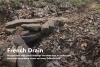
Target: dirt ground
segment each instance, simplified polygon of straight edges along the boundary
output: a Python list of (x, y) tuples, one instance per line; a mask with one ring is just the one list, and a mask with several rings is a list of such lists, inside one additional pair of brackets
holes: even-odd
[[(100, 67), (100, 9), (96, 10), (92, 10), (85, 12), (80, 10), (77, 6), (78, 5), (72, 5), (72, 4), (68, 2), (61, 4), (58, 6), (54, 5), (51, 3), (47, 3), (45, 2), (41, 3), (41, 5), (37, 2), (32, 2), (28, 4), (26, 3), (21, 3), (13, 4), (15, 3), (5, 4), (1, 4), (0, 9), (1, 14), (2, 14), (3, 14), (4, 18), (2, 19), (1, 20), (2, 16), (3, 15), (0, 15), (0, 23), (1, 21), (0, 30), (0, 43), (3, 47), (2, 43), (4, 43), (6, 39), (9, 35), (15, 35), (12, 33), (8, 34), (7, 30), (6, 32), (5, 24), (8, 22), (12, 21), (16, 19), (29, 19), (40, 18), (44, 18), (61, 17), (66, 18), (65, 21), (61, 21), (64, 22), (64, 25), (59, 26), (55, 26), (55, 27), (51, 34), (50, 32), (49, 34), (42, 37), (43, 38), (36, 39), (36, 40), (26, 44), (31, 46), (28, 47), (35, 48), (40, 48), (44, 50), (44, 55), (67, 55), (63, 57), (59, 57), (62, 59), (58, 60), (34, 60), (34, 67)], [(0, 62), (2, 62), (1, 60)], [(3, 20), (5, 21), (2, 21)]]

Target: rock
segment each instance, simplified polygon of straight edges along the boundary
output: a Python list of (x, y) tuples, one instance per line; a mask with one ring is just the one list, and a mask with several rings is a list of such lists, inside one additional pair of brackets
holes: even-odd
[(61, 22), (59, 23), (63, 25), (64, 23), (69, 21), (69, 19), (65, 17), (59, 17), (58, 20), (59, 21)]
[(41, 27), (41, 25), (39, 24), (22, 24), (21, 26), (26, 29), (32, 30), (39, 31), (39, 30)]
[(70, 49), (66, 48), (61, 52), (64, 54), (68, 54), (70, 51)]
[(85, 56), (81, 56), (81, 60), (85, 62), (87, 61)]
[(44, 34), (48, 34), (49, 32), (49, 24), (48, 23), (44, 23), (41, 27), (41, 32)]
[(5, 31), (7, 34), (11, 34), (14, 33), (15, 29), (5, 29)]
[(92, 64), (92, 60), (89, 60), (85, 63), (89, 64)]
[(43, 37), (44, 36), (40, 33), (35, 33), (37, 34), (32, 34), (25, 36), (21, 36), (26, 43), (31, 42), (39, 38)]
[(4, 43), (3, 41), (0, 41), (0, 45)]
[(85, 43), (85, 42), (81, 44), (81, 49), (84, 50), (86, 50), (84, 49), (88, 46), (87, 43)]
[(16, 67), (16, 59), (7, 59), (10, 58), (18, 58), (15, 56), (6, 56), (9, 55), (18, 55), (16, 53), (10, 52), (6, 52), (6, 50), (4, 54), (3, 52), (3, 57), (2, 61), (3, 65), (11, 67)]
[(53, 43), (55, 47), (58, 47), (58, 43), (55, 39), (53, 42)]
[[(19, 36), (16, 36), (16, 35), (11, 38), (11, 36), (9, 36), (10, 39), (9, 40), (14, 43), (14, 45), (18, 46), (18, 48), (16, 47), (17, 49), (21, 49), (24, 48), (24, 49), (28, 50), (29, 47), (26, 45), (25, 41), (21, 38), (20, 34)], [(32, 59), (19, 59), (17, 60), (17, 64), (18, 64), (17, 66), (19, 67), (24, 66), (24, 67), (33, 67), (33, 60)], [(18, 52), (18, 55), (31, 55), (31, 53), (28, 53), (27, 51), (26, 52), (20, 53), (20, 52)], [(19, 56), (18, 58), (23, 58), (24, 56)], [(27, 58), (30, 58), (30, 56), (27, 56)], [(8, 67), (9, 65), (6, 64)], [(12, 53), (11, 55), (13, 55)], [(6, 54), (9, 55), (9, 54)], [(13, 58), (10, 56), (10, 57)], [(11, 64), (11, 63), (8, 63)], [(15, 54), (14, 54), (15, 55)], [(12, 63), (13, 64), (13, 63)], [(14, 66), (13, 67), (14, 67)]]
[(15, 35), (12, 39), (11, 41), (17, 46), (21, 46), (22, 45), (26, 50), (28, 48), (25, 42), (21, 37), (22, 36), (17, 36)]
[(16, 35), (20, 35), (21, 33), (24, 29), (25, 28), (19, 27), (18, 27), (15, 33)]
[(61, 66), (59, 62), (57, 61), (53, 61), (53, 64), (57, 65), (58, 67)]
[(76, 55), (75, 54), (74, 51), (71, 51), (69, 54), (72, 56)]
[(57, 54), (57, 51), (53, 49), (52, 51), (51, 49), (51, 53), (54, 55)]
[(21, 36), (29, 35), (30, 32), (28, 31), (30, 30), (26, 30), (21, 32)]
[(20, 35), (16, 35), (14, 36), (10, 36), (8, 37), (8, 41), (13, 42), (15, 44), (13, 45), (20, 46), (22, 45), (26, 50), (28, 47), (25, 42), (21, 37)]
[(53, 63), (51, 62), (47, 63), (47, 66), (45, 67), (51, 67), (49, 66), (54, 67)]
[[(32, 59), (29, 59), (32, 57), (28, 56), (18, 56), (18, 58), (30, 58), (28, 59), (18, 59), (17, 62), (17, 67), (33, 67), (33, 63)], [(32, 55), (28, 53), (29, 52), (21, 53), (19, 51), (18, 55)], [(22, 49), (24, 47), (22, 46), (18, 46), (17, 50), (18, 49)]]
[(49, 21), (45, 22), (49, 24), (49, 32), (52, 32), (54, 30), (56, 21), (54, 20), (47, 20)]
[(38, 23), (43, 23), (47, 20), (43, 18), (36, 18), (34, 19), (17, 19), (13, 21), (6, 23), (6, 27), (13, 28), (17, 27), (15, 26), (21, 26), (19, 25), (25, 24)]
[(8, 47), (10, 45), (12, 44), (10, 42), (6, 42), (2, 44), (2, 48), (1, 48), (4, 52)]

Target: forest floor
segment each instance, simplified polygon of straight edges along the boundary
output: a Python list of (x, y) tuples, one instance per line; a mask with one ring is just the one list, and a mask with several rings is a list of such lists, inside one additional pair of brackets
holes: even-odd
[[(28, 47), (35, 48), (40, 48), (44, 50), (44, 53), (42, 54), (49, 55), (67, 55), (63, 57), (59, 57), (62, 59), (58, 60), (34, 60), (34, 67), (100, 67), (100, 9), (96, 10), (91, 10), (87, 12), (82, 11), (76, 6), (78, 5), (73, 5), (68, 2), (63, 3), (57, 6), (50, 3), (42, 2), (41, 4), (38, 2), (33, 2), (31, 3), (21, 3), (13, 4), (15, 3), (9, 4), (1, 4), (0, 9), (0, 18), (4, 16), (4, 19), (2, 20), (0, 20), (1, 24), (0, 31), (0, 44), (3, 46), (2, 44), (4, 43), (7, 37), (14, 34), (10, 31), (9, 35), (8, 32), (8, 30), (6, 30), (5, 26), (7, 23), (16, 19), (30, 19), (39, 18), (37, 19), (44, 18), (50, 18), (53, 20), (55, 20), (56, 17), (60, 17), (64, 18), (63, 21), (61, 19), (61, 23), (65, 23), (64, 24), (60, 26), (61, 25), (56, 26), (52, 32), (53, 33), (48, 34), (41, 38), (37, 40), (36, 38), (36, 40), (29, 43), (27, 44), (32, 45)], [(15, 29), (14, 27), (13, 29)], [(45, 32), (47, 32), (46, 30)], [(1, 52), (0, 54), (2, 54)], [(3, 22), (5, 23), (2, 23)]]

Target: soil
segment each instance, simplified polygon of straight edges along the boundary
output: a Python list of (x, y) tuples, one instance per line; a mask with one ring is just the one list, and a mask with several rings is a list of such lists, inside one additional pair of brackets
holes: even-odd
[[(0, 11), (5, 13), (1, 13), (5, 16), (4, 21), (3, 23), (1, 19), (0, 22), (1, 22), (0, 29), (0, 46), (2, 46), (2, 42), (3, 44), (9, 35), (14, 35), (14, 33), (9, 34), (5, 32), (5, 24), (8, 22), (18, 19), (26, 19), (43, 18), (61, 17), (63, 17), (67, 19), (64, 21), (64, 25), (59, 26), (55, 26), (55, 29), (50, 33), (46, 35), (41, 38), (37, 39), (36, 40), (26, 44), (28, 45), (32, 48), (40, 48), (44, 50), (44, 53), (39, 55), (67, 55), (63, 57), (59, 57), (62, 59), (58, 60), (53, 59), (51, 60), (47, 60), (49, 59), (43, 60), (34, 60), (34, 67), (100, 67), (100, 9), (95, 10), (91, 10), (87, 12), (82, 11), (76, 6), (78, 5), (73, 6), (71, 3), (67, 2), (65, 2), (63, 6), (63, 4), (58, 5), (58, 6), (51, 3), (43, 2), (40, 6), (39, 2), (35, 1), (35, 2), (24, 3), (20, 3), (12, 4), (14, 3), (5, 4), (1, 4), (2, 7), (0, 9), (1, 9)], [(0, 18), (2, 17), (0, 14)], [(8, 6), (9, 8), (9, 9), (7, 8)], [(1, 60), (0, 62), (2, 62)]]

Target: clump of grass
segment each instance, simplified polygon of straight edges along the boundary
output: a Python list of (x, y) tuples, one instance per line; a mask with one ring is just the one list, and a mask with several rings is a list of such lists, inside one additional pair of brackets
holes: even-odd
[(65, 31), (63, 31), (63, 34), (67, 34), (67, 32)]
[(61, 3), (66, 2), (66, 0), (38, 0), (38, 1), (40, 4), (45, 1), (46, 2), (52, 3), (56, 5), (59, 5)]
[(95, 7), (90, 9), (91, 10), (98, 10), (100, 8), (100, 4), (97, 4)]
[(98, 34), (100, 34), (100, 31), (97, 29), (92, 30), (90, 31)]
[(39, 0), (38, 2), (41, 4), (44, 0)]
[(79, 4), (83, 5), (88, 2), (93, 1), (91, 0), (70, 0), (68, 1), (75, 4)]
[(17, 3), (21, 0), (11, 0), (11, 2), (16, 3)]

